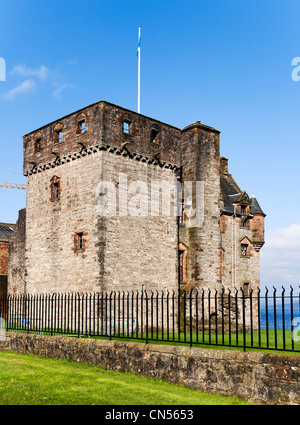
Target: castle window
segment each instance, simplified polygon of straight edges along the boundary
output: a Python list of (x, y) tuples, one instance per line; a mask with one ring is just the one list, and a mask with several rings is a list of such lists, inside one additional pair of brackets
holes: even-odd
[(159, 126), (155, 124), (154, 126), (153, 124), (150, 130), (150, 142), (153, 143), (157, 143), (159, 142), (159, 138), (160, 130), (161, 130)]
[(245, 282), (243, 286), (244, 295), (245, 297), (249, 297), (250, 293), (250, 284), (247, 282)]
[(73, 234), (73, 245), (72, 249), (74, 253), (81, 253), (85, 252), (86, 248), (86, 244), (87, 242), (86, 238), (87, 232), (80, 232)]
[(63, 124), (61, 123), (57, 123), (54, 128), (54, 141), (55, 143), (59, 143), (63, 141)]
[(248, 245), (246, 244), (241, 244), (241, 255), (243, 256), (247, 256), (248, 252)]
[(54, 197), (55, 199), (59, 199), (59, 182), (55, 182), (57, 183), (54, 183)]
[(78, 131), (82, 134), (84, 134), (86, 131), (86, 125), (85, 120), (83, 120), (79, 122), (79, 130), (81, 131)]
[(35, 140), (35, 146), (34, 144), (35, 153), (37, 153), (41, 151), (42, 147), (41, 143), (41, 139), (39, 138)]
[(150, 139), (151, 143), (155, 143), (157, 141), (157, 137), (159, 133), (159, 130), (155, 129), (152, 129), (150, 135)]
[(61, 182), (59, 177), (55, 176), (51, 179), (50, 191), (51, 189), (51, 201), (53, 202), (59, 200), (61, 196)]
[(246, 208), (248, 208), (244, 205), (242, 205), (240, 206), (241, 222), (241, 226), (242, 228), (246, 228), (247, 216)]
[(130, 124), (132, 124), (128, 121), (124, 121), (123, 124), (123, 133), (128, 134), (130, 133)]
[(57, 133), (58, 138), (58, 142), (62, 142), (62, 130), (59, 130)]
[(187, 249), (181, 242), (179, 245), (178, 255), (179, 265), (179, 276), (180, 284), (186, 283), (187, 281)]
[(87, 132), (88, 118), (86, 114), (82, 113), (76, 117), (76, 135), (80, 135), (85, 133)]
[(83, 250), (84, 246), (84, 244), (83, 233), (78, 233), (77, 236), (77, 250)]

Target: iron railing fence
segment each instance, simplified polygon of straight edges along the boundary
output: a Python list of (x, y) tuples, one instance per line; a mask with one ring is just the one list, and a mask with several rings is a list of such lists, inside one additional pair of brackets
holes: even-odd
[(11, 295), (0, 297), (0, 316), (8, 331), (84, 337), (100, 337), (130, 339), (152, 342), (184, 343), (193, 346), (198, 345), (232, 347), (240, 347), (246, 350), (251, 348), (300, 352), (300, 293), (291, 288), (280, 291), (276, 289), (252, 290), (246, 292), (242, 289), (215, 290), (203, 289), (186, 292), (164, 291), (154, 292), (140, 291), (88, 293), (65, 293), (43, 294)]

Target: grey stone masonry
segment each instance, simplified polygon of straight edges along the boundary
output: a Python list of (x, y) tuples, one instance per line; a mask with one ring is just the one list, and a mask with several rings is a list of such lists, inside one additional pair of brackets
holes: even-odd
[[(256, 200), (251, 203), (247, 194), (241, 191), (228, 173), (228, 160), (220, 157), (220, 131), (205, 125), (199, 121), (181, 129), (104, 101), (100, 101), (48, 124), (24, 136), (24, 174), (27, 178), (26, 223), (21, 221), (10, 251), (8, 293), (89, 292), (135, 290), (189, 290), (203, 287), (217, 289), (259, 285), (260, 250), (264, 243), (264, 215)], [(232, 234), (233, 215), (238, 230)], [(247, 213), (245, 221), (244, 215), (235, 213), (241, 210)], [(246, 245), (246, 255), (240, 254)]]

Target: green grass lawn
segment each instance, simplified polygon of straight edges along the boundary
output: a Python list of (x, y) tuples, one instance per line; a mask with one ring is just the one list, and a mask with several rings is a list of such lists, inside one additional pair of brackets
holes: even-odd
[(0, 352), (0, 405), (244, 405), (249, 404), (236, 397), (228, 397), (211, 394), (207, 394), (191, 389), (170, 384), (166, 382), (150, 379), (130, 373), (123, 374), (118, 372), (108, 371), (103, 368), (53, 359), (47, 359), (39, 357), (8, 352)]
[[(246, 351), (257, 351), (299, 356), (300, 354), (300, 341), (296, 341), (292, 342), (292, 335), (291, 331), (280, 331), (269, 330), (268, 333), (262, 329), (260, 333), (256, 332), (246, 334)], [(194, 332), (192, 335), (193, 347), (217, 349), (243, 350), (244, 342), (243, 334), (241, 333), (237, 334), (233, 333), (231, 335), (227, 334), (222, 335), (213, 333), (211, 335), (205, 334), (203, 339), (202, 333), (197, 336)], [(185, 345), (190, 347), (190, 334), (185, 335), (181, 332), (180, 336), (175, 334), (174, 342), (167, 342), (167, 334), (164, 335), (164, 340), (162, 340), (162, 334), (154, 335), (154, 340), (149, 339), (148, 342), (152, 344)], [(146, 339), (141, 338), (146, 336), (139, 334), (137, 339), (129, 338), (130, 337), (123, 338), (113, 337), (112, 339), (126, 340), (140, 342), (146, 342)], [(99, 339), (109, 339), (109, 337), (93, 337)]]

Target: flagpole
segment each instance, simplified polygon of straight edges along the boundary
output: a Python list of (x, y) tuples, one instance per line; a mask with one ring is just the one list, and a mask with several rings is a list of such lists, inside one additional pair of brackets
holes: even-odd
[(141, 81), (141, 49), (140, 45), (141, 37), (141, 26), (139, 26), (139, 37), (138, 54), (138, 112), (140, 115), (140, 101), (141, 89), (140, 85)]

